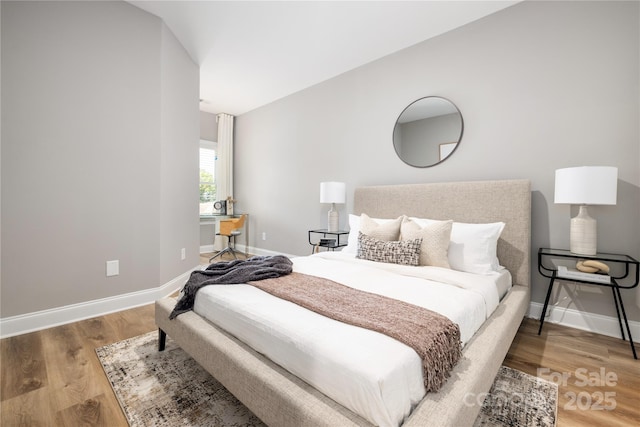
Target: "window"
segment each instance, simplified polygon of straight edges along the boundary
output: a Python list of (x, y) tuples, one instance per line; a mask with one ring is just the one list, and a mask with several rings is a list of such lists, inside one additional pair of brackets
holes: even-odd
[(215, 166), (217, 143), (214, 142), (201, 140), (199, 152), (200, 196), (200, 216), (212, 215), (214, 210), (213, 206), (216, 199)]

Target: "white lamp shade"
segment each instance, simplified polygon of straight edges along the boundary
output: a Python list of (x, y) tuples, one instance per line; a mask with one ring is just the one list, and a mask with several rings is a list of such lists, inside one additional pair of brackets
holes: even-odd
[(339, 182), (322, 182), (320, 185), (320, 203), (345, 203), (346, 199), (346, 187), (345, 183)]
[(600, 166), (582, 166), (560, 169), (556, 170), (555, 181), (555, 193), (554, 202), (558, 204), (604, 205), (615, 205), (617, 201), (617, 178), (618, 170), (616, 167)]

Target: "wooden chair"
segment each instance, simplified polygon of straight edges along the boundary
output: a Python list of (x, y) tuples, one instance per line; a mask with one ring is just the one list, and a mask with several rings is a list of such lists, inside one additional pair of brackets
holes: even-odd
[(237, 251), (235, 250), (236, 236), (242, 234), (241, 230), (244, 225), (246, 214), (242, 214), (239, 218), (235, 218), (220, 220), (219, 232), (216, 233), (216, 236), (225, 236), (227, 239), (227, 247), (217, 253), (209, 259), (209, 263), (215, 258), (226, 253), (231, 253), (236, 260), (237, 258)]

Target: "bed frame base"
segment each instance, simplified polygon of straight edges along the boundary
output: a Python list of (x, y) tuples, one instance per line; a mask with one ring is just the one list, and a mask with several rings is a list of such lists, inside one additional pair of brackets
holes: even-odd
[[(160, 326), (159, 348), (163, 348), (163, 339), (167, 334), (255, 414), (269, 426), (287, 427), (310, 426), (372, 426), (368, 422), (337, 403), (193, 312), (187, 312), (172, 320), (167, 319), (177, 301), (173, 297), (156, 301), (156, 323)], [(451, 377), (439, 392), (428, 394), (403, 425), (409, 427), (442, 426), (448, 425), (463, 426), (472, 426), (480, 410), (484, 394), (489, 390), (529, 305), (529, 288), (515, 285), (479, 332), (463, 349), (463, 356), (454, 369)]]

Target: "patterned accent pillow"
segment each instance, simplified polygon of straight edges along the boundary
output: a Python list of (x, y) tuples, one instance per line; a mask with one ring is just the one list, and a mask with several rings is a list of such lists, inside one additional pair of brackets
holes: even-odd
[(422, 243), (420, 257), (420, 266), (433, 266), (451, 269), (448, 257), (448, 252), (453, 221), (452, 220), (442, 221), (435, 221), (422, 227), (414, 221), (406, 217), (401, 226), (401, 240), (410, 240), (418, 238), (422, 238)]
[(414, 266), (419, 266), (421, 243), (422, 245), (422, 238), (412, 240), (398, 241), (385, 241), (370, 237), (359, 231), (358, 240), (358, 247), (357, 258), (373, 261)]

